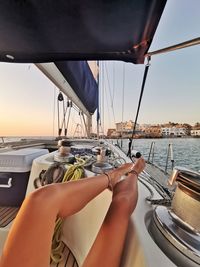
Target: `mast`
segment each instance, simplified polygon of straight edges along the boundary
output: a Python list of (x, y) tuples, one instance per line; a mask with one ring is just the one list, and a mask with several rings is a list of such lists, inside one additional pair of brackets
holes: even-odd
[(99, 95), (100, 97), (99, 90), (100, 89), (99, 82), (99, 61), (97, 61), (97, 66), (98, 70), (97, 74), (97, 78), (98, 92), (98, 99), (97, 114), (97, 120), (96, 118), (97, 122), (97, 139), (99, 139), (99, 135), (100, 121), (99, 105)]
[(87, 137), (90, 138), (91, 136), (92, 122), (92, 115), (86, 117), (87, 121), (86, 119), (86, 125)]

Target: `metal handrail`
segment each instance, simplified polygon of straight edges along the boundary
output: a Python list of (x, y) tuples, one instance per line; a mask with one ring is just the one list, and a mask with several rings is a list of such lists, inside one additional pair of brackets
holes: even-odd
[(169, 157), (170, 155), (171, 160), (170, 158), (171, 162), (171, 168), (173, 171), (174, 165), (173, 151), (173, 147), (172, 143), (169, 143), (168, 146), (167, 154), (166, 163), (165, 170), (165, 174), (167, 174), (168, 165)]
[[(169, 158), (170, 157), (171, 164), (171, 168), (173, 171), (174, 165), (173, 149), (173, 147), (172, 143), (170, 143), (168, 144), (167, 155), (165, 169), (165, 174), (167, 174), (167, 173)], [(155, 143), (153, 140), (150, 147), (150, 149), (147, 162), (153, 164), (154, 157)]]
[(174, 51), (180, 49), (186, 48), (191, 46), (198, 45), (200, 44), (200, 37), (190, 40), (174, 45), (161, 49), (155, 51), (149, 52), (144, 56), (147, 57), (147, 58), (158, 54), (162, 54), (168, 52)]
[[(150, 158), (151, 156), (151, 161), (152, 159), (151, 163), (153, 163), (154, 157), (154, 151), (155, 143), (154, 140), (151, 144), (151, 145), (148, 158), (147, 162), (150, 163)], [(151, 155), (152, 153), (152, 157)]]

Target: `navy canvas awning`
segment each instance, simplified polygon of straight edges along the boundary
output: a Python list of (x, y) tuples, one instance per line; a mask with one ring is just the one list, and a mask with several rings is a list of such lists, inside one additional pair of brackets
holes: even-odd
[(39, 63), (44, 62), (50, 62), (70, 60), (121, 60), (136, 63), (143, 63), (145, 53), (147, 53), (167, 0), (94, 0), (77, 0), (73, 1), (65, 0), (6, 0), (0, 2), (0, 61), (7, 62)]
[[(38, 63), (53, 62), (59, 71), (68, 82), (83, 105), (91, 115), (97, 107), (98, 101), (98, 91), (96, 83), (92, 76), (86, 61), (80, 62), (74, 61), (89, 60), (121, 60), (138, 64), (144, 62), (144, 58), (149, 48), (167, 0), (113, 0), (109, 1), (105, 0), (78, 0), (74, 1), (64, 0), (9, 0), (0, 2), (0, 61), (4, 62), (21, 63)], [(49, 71), (45, 70), (47, 76)]]

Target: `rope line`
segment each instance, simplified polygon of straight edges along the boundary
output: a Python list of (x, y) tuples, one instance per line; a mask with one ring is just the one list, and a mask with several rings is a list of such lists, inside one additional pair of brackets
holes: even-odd
[(114, 123), (116, 123), (115, 115), (114, 108), (113, 99), (111, 93), (111, 88), (109, 79), (108, 74), (107, 65), (105, 64), (106, 75), (107, 79), (108, 87), (109, 91), (108, 89), (111, 101), (111, 107), (113, 115)]
[[(102, 62), (102, 88), (101, 100), (102, 112), (100, 111), (102, 113), (101, 117), (102, 117), (101, 123), (102, 122), (101, 124), (104, 129), (105, 121), (105, 92), (106, 94), (105, 85), (105, 64), (106, 63)], [(108, 116), (109, 126), (111, 122), (109, 108), (108, 110)], [(107, 101), (107, 98), (106, 99)]]
[(55, 85), (53, 91), (54, 89), (53, 95), (53, 137), (55, 133), (55, 113), (56, 99), (56, 86)]
[(61, 126), (61, 128), (62, 130), (64, 126), (64, 134), (66, 137), (67, 131), (67, 130), (66, 126), (67, 128), (66, 123), (66, 116), (68, 108), (68, 99), (67, 102), (66, 109), (64, 106), (64, 101), (63, 104), (63, 111), (64, 115), (63, 113), (63, 118)]
[(115, 90), (115, 61), (113, 61), (113, 88), (112, 97), (114, 102), (114, 98), (115, 94), (114, 96)]
[(133, 137), (135, 133), (138, 117), (140, 109), (141, 103), (141, 102), (143, 95), (145, 85), (148, 72), (150, 64), (149, 65), (150, 58), (148, 58), (148, 61), (145, 67), (145, 69), (142, 83), (140, 95), (138, 105), (135, 119), (134, 124), (134, 125), (131, 138), (130, 137), (128, 150), (127, 157), (128, 155), (131, 159), (131, 149)]
[[(124, 113), (124, 98), (125, 84), (125, 62), (123, 65), (123, 73), (122, 88), (122, 117), (121, 132), (121, 139), (123, 134), (123, 130), (124, 126), (123, 128)], [(122, 140), (121, 142), (121, 148), (122, 146)]]

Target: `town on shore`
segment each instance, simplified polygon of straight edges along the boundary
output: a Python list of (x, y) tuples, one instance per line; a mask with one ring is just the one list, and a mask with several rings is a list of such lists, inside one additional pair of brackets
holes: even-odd
[[(194, 125), (193, 126), (187, 123), (180, 123), (168, 122), (168, 123), (152, 125), (153, 124), (137, 124), (136, 127), (134, 138), (156, 138), (177, 137), (200, 137), (200, 123), (198, 122)], [(130, 120), (129, 121), (116, 123), (116, 128), (108, 129), (107, 134), (107, 138), (112, 138), (110, 139), (119, 138), (131, 138), (134, 125), (134, 121)]]

